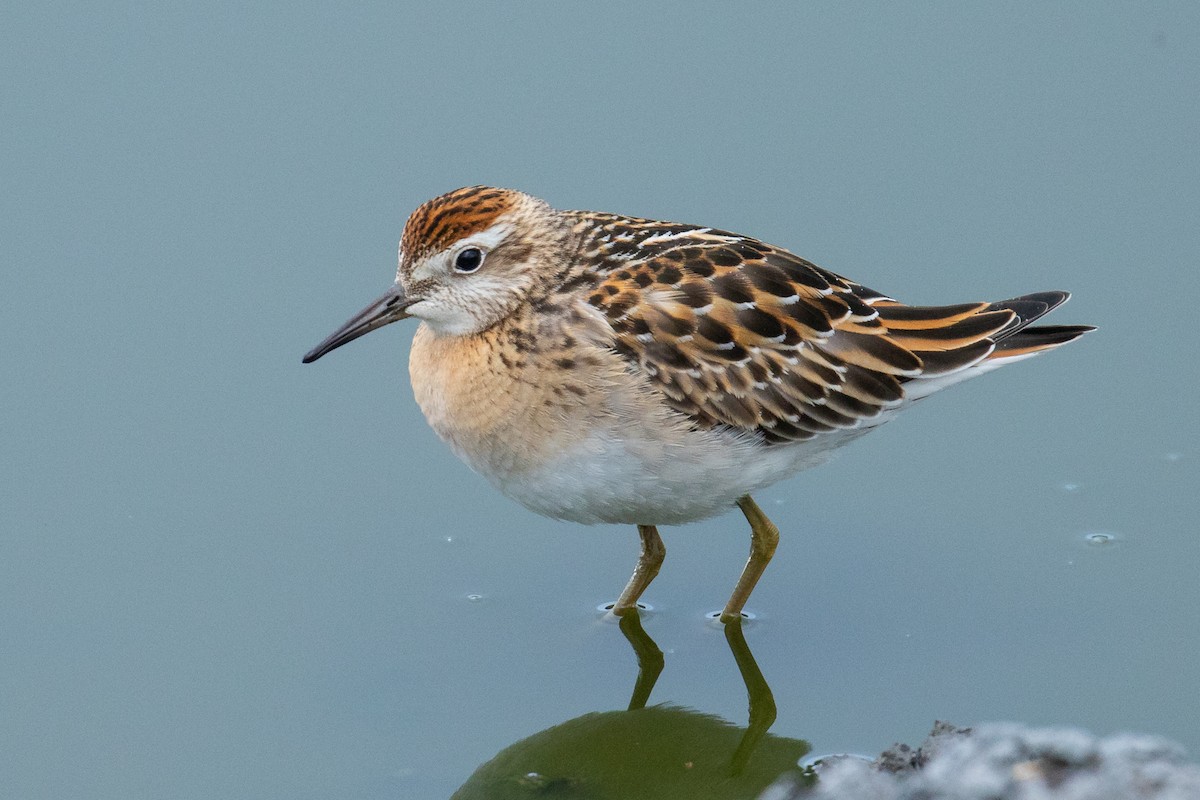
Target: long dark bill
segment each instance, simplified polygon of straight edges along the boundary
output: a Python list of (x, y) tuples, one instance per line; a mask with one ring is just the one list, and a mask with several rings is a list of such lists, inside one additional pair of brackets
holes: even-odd
[(417, 300), (406, 296), (402, 287), (397, 282), (382, 295), (348, 321), (303, 357), (302, 363), (310, 363), (337, 348), (376, 329), (411, 316), (405, 310)]

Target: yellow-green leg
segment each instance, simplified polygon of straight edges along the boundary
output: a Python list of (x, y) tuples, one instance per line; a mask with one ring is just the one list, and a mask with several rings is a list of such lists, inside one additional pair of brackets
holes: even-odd
[(745, 604), (775, 552), (779, 539), (779, 531), (750, 496), (746, 495), (736, 502), (751, 526), (751, 547), (749, 559), (721, 615), (721, 621), (727, 623), (740, 618)]
[(626, 586), (612, 609), (613, 614), (619, 616), (636, 607), (638, 599), (658, 573), (665, 556), (665, 548), (655, 526), (651, 525), (637, 525), (641, 543), (641, 552), (633, 573)]

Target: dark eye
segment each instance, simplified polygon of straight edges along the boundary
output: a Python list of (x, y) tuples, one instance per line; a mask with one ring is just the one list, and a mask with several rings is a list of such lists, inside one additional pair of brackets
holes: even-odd
[(454, 268), (457, 272), (464, 273), (471, 273), (479, 269), (483, 262), (484, 258), (483, 252), (478, 248), (467, 248), (458, 253), (454, 262)]

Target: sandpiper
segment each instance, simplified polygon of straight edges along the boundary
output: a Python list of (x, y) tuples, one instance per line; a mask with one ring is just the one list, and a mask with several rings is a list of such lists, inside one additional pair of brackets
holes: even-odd
[(777, 546), (779, 532), (750, 494), (824, 460), (832, 451), (888, 420), (912, 402), (960, 381), (1064, 344), (1093, 329), (1082, 325), (1030, 326), (1070, 296), (1057, 290), (993, 302), (911, 307), (755, 238), (706, 227), (586, 211), (562, 211), (519, 191), (477, 185), (451, 192), (420, 205), (403, 228), (396, 281), (386, 292), (302, 358), (305, 364), (374, 329), (412, 316), (419, 319), (410, 354), (410, 376), (416, 400), (433, 428), (457, 455), (504, 493), (537, 513), (574, 522), (636, 524), (642, 548), (632, 576), (612, 609), (618, 615), (634, 607), (666, 555), (656, 526), (692, 522), (739, 507), (751, 526), (751, 554), (720, 618), (736, 620)]

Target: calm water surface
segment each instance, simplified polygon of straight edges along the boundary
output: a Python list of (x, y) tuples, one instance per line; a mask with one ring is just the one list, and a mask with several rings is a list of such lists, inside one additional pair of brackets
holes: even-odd
[[(1194, 303), (1199, 289), (1200, 12), (1184, 4), (755, 10), (534, 5), (446, 9), (305, 4), (261, 11), (225, 3), (188, 11), (112, 2), (100, 10), (32, 3), (6, 12), (0, 55), (5, 73), (2, 236), (5, 271), (0, 528), (0, 796), (28, 798), (439, 798), (524, 796), (585, 774), (612, 796), (634, 796), (626, 783), (699, 797), (691, 778), (730, 763), (748, 737), (761, 736), (738, 784), (826, 752), (876, 753), (896, 740), (919, 741), (936, 718), (963, 724), (1000, 719), (1166, 734), (1200, 756), (1198, 477)], [(529, 515), (459, 464), (423, 423), (406, 382), (409, 329), (397, 324), (306, 368), (299, 356), (390, 282), (402, 220), (425, 198), (480, 181), (529, 190), (553, 203), (716, 225), (767, 239), (903, 300), (940, 304), (1063, 287), (1076, 295), (1053, 319), (1101, 326), (1080, 343), (944, 393), (853, 445), (838, 459), (758, 497), (784, 533), (779, 553), (753, 597), (741, 646), (704, 618), (724, 601), (748, 549), (740, 514), (663, 532), (669, 556), (633, 639), (595, 610), (618, 593), (637, 553), (633, 529), (568, 525)], [(644, 737), (642, 778), (596, 758), (632, 734)], [(644, 709), (627, 713), (642, 668), (658, 649), (664, 666)]]

